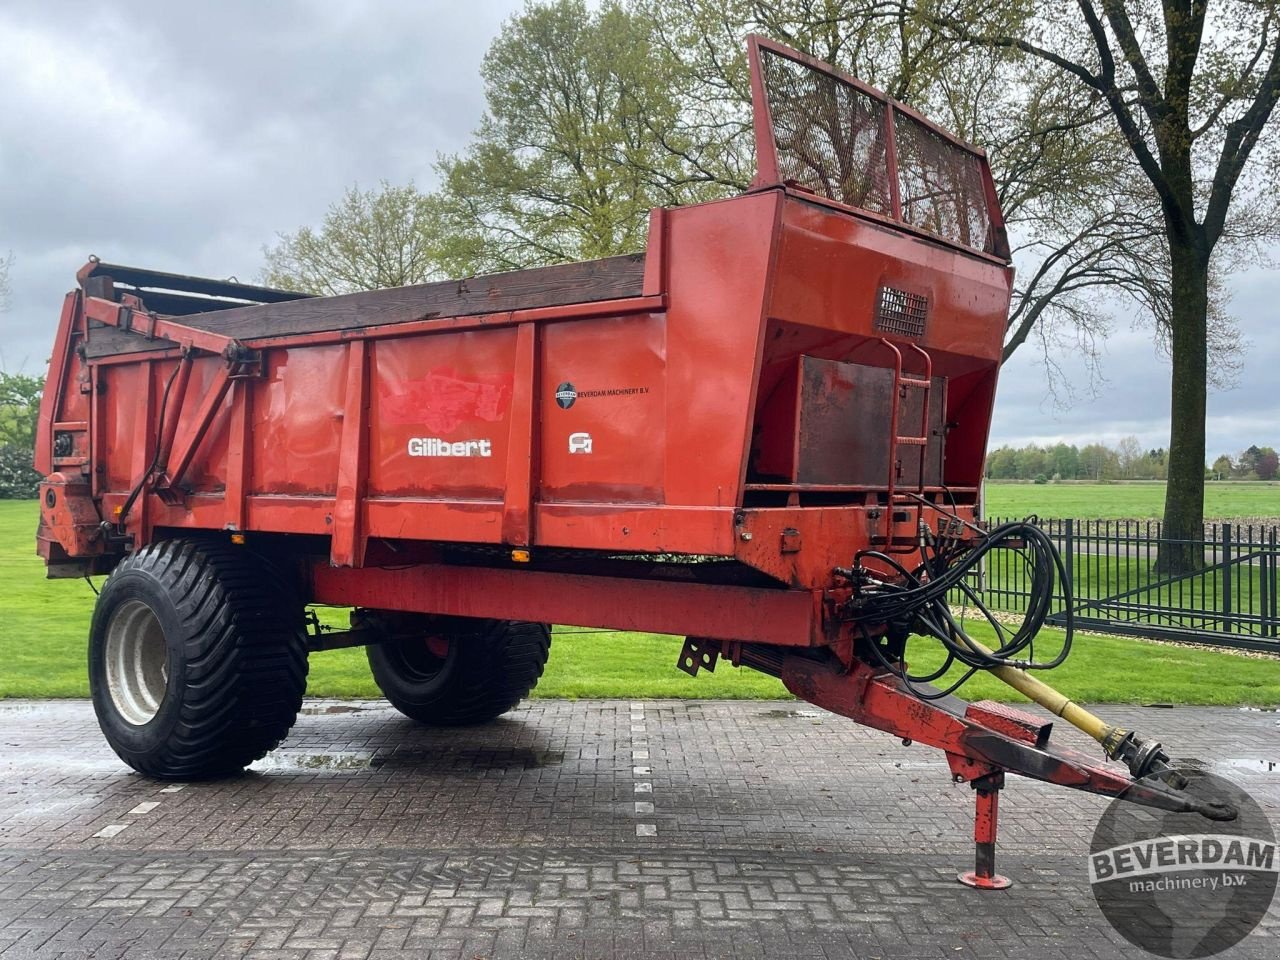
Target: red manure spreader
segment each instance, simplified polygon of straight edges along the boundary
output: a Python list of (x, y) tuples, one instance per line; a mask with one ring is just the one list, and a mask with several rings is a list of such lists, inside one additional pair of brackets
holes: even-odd
[[(107, 741), (127, 764), (156, 778), (203, 778), (239, 771), (283, 740), (301, 707), (309, 650), (365, 644), (375, 680), (393, 706), (433, 725), (484, 722), (512, 708), (539, 680), (555, 623), (685, 635), (679, 667), (693, 674), (723, 661), (777, 675), (797, 697), (903, 739), (943, 749), (955, 781), (976, 788), (978, 857), (968, 883), (1001, 886), (993, 860), (998, 792), (1007, 772), (1161, 807), (1229, 819), (1234, 811), (1188, 797), (1159, 744), (1106, 724), (1036, 679), (1031, 649), (1063, 567), (1051, 542), (1031, 523), (986, 529), (975, 514), (1014, 274), (986, 155), (879, 92), (785, 47), (750, 37), (758, 175), (749, 191), (731, 199), (653, 212), (644, 253), (330, 298), (89, 261), (64, 302), (39, 420), (36, 465), (43, 474), (38, 548), (52, 578), (108, 573), (90, 627), (89, 666), (94, 705)], [(1046, 719), (992, 702), (966, 703), (910, 671), (904, 647), (912, 634), (945, 647), (947, 667), (990, 671), (1096, 739), (1118, 767), (1054, 745)], [(993, 548), (1024, 550), (1037, 595), (1018, 630), (995, 623), (995, 647), (973, 640), (948, 602), (970, 589), (964, 576)], [(354, 607), (349, 630), (324, 632), (305, 612), (309, 603)]]

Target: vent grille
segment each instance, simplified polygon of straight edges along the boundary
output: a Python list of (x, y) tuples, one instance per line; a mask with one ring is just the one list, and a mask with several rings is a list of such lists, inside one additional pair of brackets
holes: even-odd
[(928, 297), (887, 286), (882, 286), (879, 291), (874, 323), (876, 330), (902, 336), (919, 337), (924, 334), (928, 310)]

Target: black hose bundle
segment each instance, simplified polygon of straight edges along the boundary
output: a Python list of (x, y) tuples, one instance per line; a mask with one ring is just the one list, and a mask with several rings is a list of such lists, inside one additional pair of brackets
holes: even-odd
[[(842, 571), (854, 586), (854, 595), (845, 607), (846, 613), (860, 628), (867, 644), (882, 666), (900, 676), (921, 699), (935, 699), (952, 693), (979, 670), (1007, 666), (1028, 670), (1048, 670), (1061, 664), (1070, 652), (1074, 628), (1070, 579), (1055, 545), (1040, 527), (1030, 521), (1012, 521), (986, 533), (977, 544), (945, 536), (936, 537), (922, 526), (921, 564), (911, 571), (887, 553), (875, 550), (859, 551), (850, 571)], [(1019, 549), (1031, 571), (1029, 602), (1020, 626), (1014, 631), (1001, 624), (966, 580), (966, 575), (991, 551), (998, 548)], [(911, 675), (901, 663), (891, 662), (867, 628), (886, 624), (889, 634), (915, 634), (937, 638), (948, 652), (941, 667), (925, 675)], [(1057, 581), (1064, 599), (1065, 639), (1057, 655), (1046, 661), (1035, 661), (1034, 640), (1049, 614)], [(947, 595), (957, 589), (994, 629), (999, 642), (993, 651), (975, 643), (952, 612)], [(947, 673), (956, 662), (969, 668), (960, 679), (942, 691), (920, 690), (913, 684), (933, 682)], [(862, 565), (868, 559), (897, 573), (897, 579), (888, 579)], [(952, 516), (954, 526), (963, 522)]]

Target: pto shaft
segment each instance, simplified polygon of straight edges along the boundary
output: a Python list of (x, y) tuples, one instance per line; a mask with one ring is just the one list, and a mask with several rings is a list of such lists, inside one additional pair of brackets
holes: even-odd
[[(1108, 758), (1120, 760), (1128, 764), (1131, 773), (1136, 779), (1154, 773), (1162, 773), (1173, 778), (1170, 785), (1178, 789), (1185, 787), (1185, 780), (1170, 771), (1169, 758), (1158, 742), (1142, 740), (1131, 732), (1109, 724), (1023, 669), (1006, 665), (988, 668), (991, 673), (1021, 693), (1090, 736), (1102, 745)], [(966, 642), (977, 651), (994, 657), (994, 652), (977, 641), (968, 638)]]

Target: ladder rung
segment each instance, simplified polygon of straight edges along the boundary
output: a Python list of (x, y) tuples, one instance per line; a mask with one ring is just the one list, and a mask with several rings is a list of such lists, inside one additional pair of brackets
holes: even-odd
[(929, 437), (896, 437), (896, 443), (902, 445), (925, 446), (928, 442)]
[(905, 377), (901, 377), (899, 383), (904, 386), (908, 386), (924, 390), (930, 389), (931, 385), (929, 380)]

